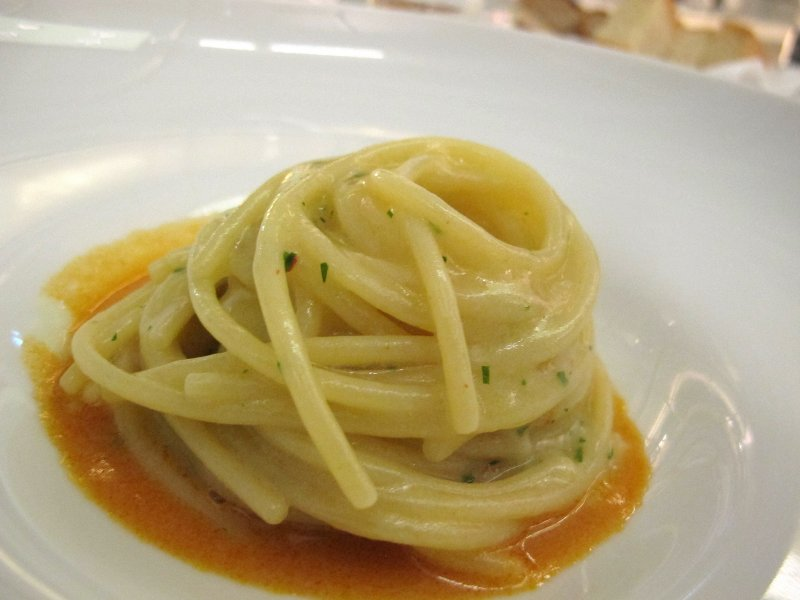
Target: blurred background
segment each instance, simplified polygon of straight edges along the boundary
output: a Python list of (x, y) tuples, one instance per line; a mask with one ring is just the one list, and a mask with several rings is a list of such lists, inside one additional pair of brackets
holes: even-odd
[(367, 4), (391, 8), (456, 14), (486, 20), (496, 25), (572, 36), (596, 43), (701, 68), (720, 63), (749, 58), (757, 59), (767, 67), (784, 67), (800, 61), (796, 35), (800, 22), (800, 1), (796, 0), (366, 0)]

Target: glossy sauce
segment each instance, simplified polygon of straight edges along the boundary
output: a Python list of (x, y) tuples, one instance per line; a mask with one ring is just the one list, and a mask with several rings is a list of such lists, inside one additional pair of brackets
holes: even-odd
[[(200, 568), (274, 591), (329, 598), (414, 599), (439, 599), (486, 595), (515, 588), (531, 589), (584, 556), (594, 547), (621, 528), (640, 503), (649, 478), (650, 469), (639, 432), (627, 415), (623, 402), (617, 398), (614, 428), (624, 450), (609, 458), (610, 467), (579, 504), (566, 513), (542, 517), (514, 546), (515, 551), (533, 558), (523, 585), (498, 579), (476, 586), (459, 585), (445, 572), (425, 563), (407, 547), (369, 540), (316, 527), (297, 525), (266, 526), (208, 489), (202, 499), (211, 510), (197, 511), (148, 474), (121, 439), (108, 406), (87, 404), (62, 392), (57, 379), (69, 363), (33, 339), (24, 344), (27, 364), (36, 385), (43, 420), (74, 481), (101, 507), (141, 538)], [(171, 249), (189, 244), (201, 223), (194, 221), (133, 234), (122, 241), (99, 248), (71, 263), (45, 286), (45, 293), (64, 302), (72, 310), (76, 325), (141, 280), (148, 263)]]

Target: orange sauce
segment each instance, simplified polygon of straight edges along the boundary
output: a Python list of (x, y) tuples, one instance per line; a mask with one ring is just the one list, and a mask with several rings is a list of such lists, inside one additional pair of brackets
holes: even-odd
[[(449, 599), (492, 594), (488, 589), (481, 590), (448, 582), (448, 573), (432, 571), (406, 547), (363, 539), (347, 534), (296, 525), (269, 526), (245, 517), (246, 527), (232, 529), (221, 526), (219, 521), (187, 505), (146, 472), (120, 438), (110, 411), (105, 405), (89, 405), (64, 393), (57, 380), (68, 364), (35, 340), (27, 340), (24, 346), (27, 365), (34, 381), (44, 423), (73, 479), (92, 500), (141, 538), (200, 568), (278, 592), (339, 599)], [(593, 547), (622, 528), (641, 500), (649, 478), (650, 469), (639, 432), (628, 416), (623, 402), (617, 398), (614, 428), (626, 450), (610, 460), (607, 472), (593, 485), (582, 502), (564, 514), (550, 515), (532, 524), (527, 534), (515, 543), (515, 550), (534, 558), (524, 588), (536, 587), (555, 573), (585, 556)], [(119, 242), (98, 248), (71, 263), (48, 283), (44, 291), (68, 305), (78, 323), (142, 278), (147, 264), (171, 249), (190, 243), (202, 222), (192, 221), (135, 233)], [(212, 494), (207, 501), (229, 511), (231, 507)]]

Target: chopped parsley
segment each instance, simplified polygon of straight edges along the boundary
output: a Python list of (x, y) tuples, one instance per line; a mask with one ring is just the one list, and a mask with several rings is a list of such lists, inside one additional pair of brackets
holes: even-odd
[(284, 251), (283, 256), (284, 268), (287, 273), (291, 271), (297, 262), (297, 253), (289, 251)]
[(576, 450), (574, 455), (575, 461), (579, 463), (583, 462), (584, 454), (584, 445), (587, 440), (582, 436), (578, 438), (578, 446)]
[(558, 379), (561, 383), (562, 385), (566, 385), (568, 382), (568, 377), (565, 371), (557, 371), (556, 375)]
[(360, 170), (362, 171), (357, 171), (351, 174), (347, 179), (347, 181), (352, 181), (360, 179), (365, 177), (370, 173), (367, 171)]
[(326, 282), (329, 266), (327, 262), (324, 262), (320, 263), (320, 270), (322, 282), (324, 283)]
[(111, 340), (112, 341), (117, 341), (118, 337), (118, 333), (116, 332), (112, 335)]
[(387, 210), (386, 213), (389, 218), (393, 218), (394, 214), (394, 210), (391, 208)]
[(482, 383), (485, 384), (489, 384), (490, 382), (490, 366), (486, 365), (482, 365), (481, 368)]

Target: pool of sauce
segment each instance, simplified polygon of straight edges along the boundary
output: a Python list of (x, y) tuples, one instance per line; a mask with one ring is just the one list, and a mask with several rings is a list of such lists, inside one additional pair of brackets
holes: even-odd
[[(111, 411), (103, 404), (87, 404), (62, 392), (57, 379), (70, 362), (31, 338), (24, 343), (25, 359), (36, 387), (43, 422), (74, 482), (95, 502), (136, 535), (203, 570), (214, 572), (242, 582), (277, 592), (338, 599), (447, 599), (482, 596), (536, 587), (561, 570), (580, 559), (609, 536), (621, 530), (642, 500), (651, 471), (639, 432), (627, 414), (623, 400), (616, 398), (614, 430), (624, 450), (609, 458), (609, 468), (594, 484), (582, 501), (563, 514), (546, 515), (530, 525), (528, 532), (513, 543), (514, 550), (533, 558), (523, 584), (494, 577), (484, 585), (460, 585), (453, 576), (421, 560), (409, 547), (361, 538), (321, 528), (294, 524), (268, 526), (246, 515), (217, 494), (208, 493), (208, 502), (223, 511), (235, 512), (243, 527), (225, 527), (225, 522), (185, 503), (146, 471), (120, 437)], [(135, 233), (120, 241), (96, 249), (70, 263), (46, 285), (44, 292), (68, 305), (77, 325), (142, 279), (148, 263), (170, 250), (190, 243), (202, 223), (196, 220)]]

